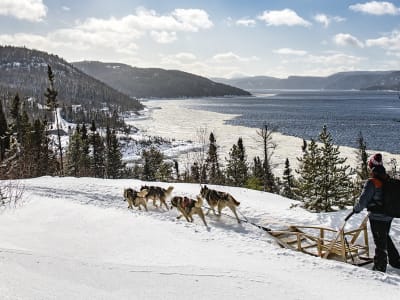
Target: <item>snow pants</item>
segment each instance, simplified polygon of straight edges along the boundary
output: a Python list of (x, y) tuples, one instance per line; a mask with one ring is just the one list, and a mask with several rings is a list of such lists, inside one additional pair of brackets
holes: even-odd
[(386, 269), (388, 261), (391, 266), (396, 268), (400, 268), (400, 257), (399, 253), (394, 244), (389, 234), (391, 225), (391, 221), (381, 221), (369, 219), (372, 233), (375, 245), (376, 246), (374, 260), (374, 265), (373, 270), (381, 271), (382, 272), (386, 272)]

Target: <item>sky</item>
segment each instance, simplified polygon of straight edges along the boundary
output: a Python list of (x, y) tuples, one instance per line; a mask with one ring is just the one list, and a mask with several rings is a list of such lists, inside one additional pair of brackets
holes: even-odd
[(170, 0), (166, 1), (118, 0), (109, 1), (99, 0), (0, 0), (0, 45), (24, 46), (59, 55), (68, 61), (94, 60), (106, 62), (119, 62), (139, 67), (158, 67), (166, 69), (176, 69), (208, 77), (273, 76), (283, 78), (292, 75), (325, 76), (341, 71), (364, 70), (400, 70), (400, 0), (382, 1), (282, 0), (278, 1), (268, 0)]

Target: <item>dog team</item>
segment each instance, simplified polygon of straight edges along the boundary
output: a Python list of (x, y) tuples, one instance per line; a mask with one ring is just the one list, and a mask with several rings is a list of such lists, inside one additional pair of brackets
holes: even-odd
[[(202, 208), (203, 206), (203, 199), (205, 199), (210, 207), (206, 214), (207, 216), (211, 209), (216, 216), (215, 208), (218, 210), (218, 215), (221, 216), (222, 209), (226, 207), (230, 208), (239, 223), (241, 223), (236, 211), (236, 207), (240, 205), (240, 204), (231, 194), (211, 189), (209, 189), (206, 185), (201, 187), (200, 195), (198, 195), (196, 200), (183, 196), (175, 196), (170, 200), (171, 206), (171, 210), (174, 206), (181, 214), (176, 218), (180, 219), (183, 215), (188, 222), (193, 222), (193, 215), (196, 214), (201, 218), (205, 226), (207, 226), (205, 219), (205, 215)], [(140, 191), (137, 191), (131, 188), (125, 189), (123, 194), (124, 200), (128, 202), (128, 208), (133, 209), (133, 206), (141, 210), (142, 206), (147, 212), (147, 202), (152, 199), (153, 206), (157, 207), (156, 200), (160, 202), (159, 207), (165, 206), (168, 211), (168, 206), (166, 202), (167, 199), (171, 194), (174, 188), (172, 185), (166, 189), (156, 186), (146, 186), (141, 186)]]

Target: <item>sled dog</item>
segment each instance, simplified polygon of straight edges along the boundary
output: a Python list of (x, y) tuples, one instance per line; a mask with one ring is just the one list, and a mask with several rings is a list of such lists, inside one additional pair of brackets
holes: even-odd
[(175, 207), (182, 213), (176, 218), (179, 219), (183, 216), (185, 217), (188, 222), (193, 222), (193, 214), (197, 214), (202, 220), (205, 226), (208, 227), (207, 222), (206, 224), (204, 213), (202, 209), (203, 201), (202, 197), (198, 195), (197, 198), (197, 202), (196, 200), (185, 197), (176, 196), (171, 199), (171, 210), (174, 206)]
[(148, 211), (145, 196), (146, 196), (148, 192), (145, 188), (139, 192), (131, 188), (126, 188), (128, 189), (124, 189), (124, 201), (128, 201), (128, 208), (133, 209), (133, 206), (138, 207), (139, 211), (140, 210), (142, 205), (146, 211)]
[(173, 192), (171, 191), (175, 188), (173, 186), (169, 186), (168, 189), (166, 189), (156, 186), (146, 186), (146, 185), (141, 187), (141, 190), (147, 189), (147, 194), (145, 197), (147, 202), (150, 198), (153, 202), (154, 207), (158, 207), (156, 203), (157, 198), (160, 202), (160, 208), (163, 204), (165, 206), (168, 211), (168, 207), (166, 203), (166, 198)]
[[(240, 205), (240, 201), (239, 203), (233, 196), (228, 193), (223, 192), (211, 189), (210, 189), (205, 185), (201, 187), (201, 189), (200, 193), (202, 197), (206, 199), (210, 207), (214, 214), (216, 214), (215, 211), (215, 207), (217, 207), (219, 216), (221, 215), (221, 210), (226, 207), (230, 208), (234, 214), (238, 222), (239, 223), (240, 223), (240, 219), (239, 219), (236, 211), (236, 207)], [(208, 210), (207, 214), (210, 212)]]

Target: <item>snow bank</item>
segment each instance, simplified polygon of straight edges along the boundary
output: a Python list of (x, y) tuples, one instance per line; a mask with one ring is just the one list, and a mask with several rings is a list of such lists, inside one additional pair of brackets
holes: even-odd
[[(391, 268), (384, 274), (338, 262), (324, 260), (281, 248), (261, 230), (247, 223), (239, 224), (232, 218), (207, 216), (208, 228), (194, 215), (194, 223), (176, 219), (177, 210), (169, 211), (149, 206), (149, 212), (127, 209), (127, 203), (122, 200), (122, 190), (127, 187), (139, 188), (143, 183), (136, 180), (111, 180), (87, 178), (63, 178), (43, 177), (22, 181), (25, 186), (24, 204), (15, 209), (5, 211), (0, 217), (0, 294), (2, 299), (207, 299), (235, 299), (243, 297), (254, 299), (379, 299), (397, 299), (400, 288), (400, 271)], [(231, 193), (240, 203), (240, 213), (253, 222), (261, 225), (278, 227), (287, 224), (323, 224), (337, 229), (348, 211), (322, 214), (312, 214), (299, 208), (289, 209), (293, 201), (276, 195), (239, 188), (217, 187)], [(173, 195), (187, 195), (193, 197), (199, 192), (200, 186), (192, 184), (174, 184)], [(393, 225), (394, 239), (398, 246), (400, 223), (396, 220)], [(365, 214), (351, 218), (348, 227), (357, 226)], [(159, 183), (162, 187), (168, 187), (169, 183)]]

